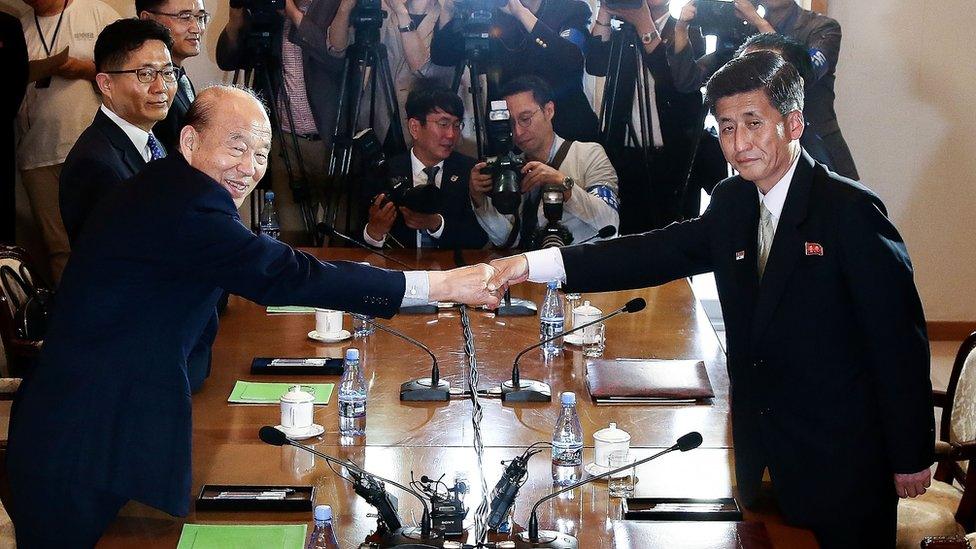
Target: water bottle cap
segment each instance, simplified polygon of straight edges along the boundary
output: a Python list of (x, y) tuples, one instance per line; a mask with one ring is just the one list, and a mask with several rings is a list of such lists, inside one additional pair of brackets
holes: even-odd
[(561, 403), (563, 406), (576, 405), (576, 396), (574, 392), (562, 392), (561, 395)]
[(330, 521), (333, 517), (331, 506), (327, 505), (317, 505), (314, 509), (314, 520), (319, 521)]
[(358, 361), (360, 358), (360, 353), (359, 349), (355, 348), (349, 348), (346, 352), (345, 357), (347, 361), (353, 360)]
[(554, 280), (550, 280), (547, 284), (548, 289), (557, 289), (558, 287), (558, 280), (552, 279)]
[(275, 197), (275, 193), (272, 191), (267, 191), (265, 194), (265, 199), (268, 200), (273, 200)]

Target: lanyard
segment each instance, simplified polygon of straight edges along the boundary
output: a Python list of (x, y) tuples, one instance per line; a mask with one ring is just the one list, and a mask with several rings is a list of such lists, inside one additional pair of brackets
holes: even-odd
[(59, 17), (51, 39), (51, 45), (49, 47), (45, 39), (35, 12), (34, 17), (35, 25), (43, 47), (47, 56), (50, 57), (51, 53), (51, 48), (54, 47), (56, 40), (62, 21), (64, 13), (68, 5), (69, 0), (65, 0), (64, 5)]

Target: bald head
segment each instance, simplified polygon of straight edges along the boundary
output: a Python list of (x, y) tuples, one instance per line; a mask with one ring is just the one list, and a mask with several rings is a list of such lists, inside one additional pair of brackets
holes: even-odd
[(251, 91), (231, 86), (217, 85), (205, 89), (198, 94), (186, 116), (185, 125), (180, 136), (180, 150), (189, 164), (212, 178), (230, 194), (236, 206), (240, 205), (265, 173), (271, 142), (271, 127), (265, 106)]

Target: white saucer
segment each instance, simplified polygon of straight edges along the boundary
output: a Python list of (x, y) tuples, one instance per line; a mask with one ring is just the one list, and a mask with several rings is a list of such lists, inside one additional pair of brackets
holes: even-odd
[(295, 432), (281, 425), (277, 425), (275, 428), (285, 434), (288, 439), (293, 440), (302, 440), (318, 436), (326, 432), (323, 426), (314, 423), (303, 432)]
[(583, 333), (573, 333), (564, 336), (563, 338), (564, 342), (576, 346), (581, 346), (583, 342)]
[(342, 330), (333, 334), (321, 334), (315, 330), (308, 333), (308, 337), (311, 339), (322, 342), (331, 343), (342, 341), (350, 338), (353, 335), (347, 330)]
[[(592, 476), (596, 476), (605, 473), (611, 469), (607, 466), (603, 466), (599, 465), (594, 462), (589, 462), (584, 467), (585, 472)], [(604, 481), (607, 479), (599, 479)]]

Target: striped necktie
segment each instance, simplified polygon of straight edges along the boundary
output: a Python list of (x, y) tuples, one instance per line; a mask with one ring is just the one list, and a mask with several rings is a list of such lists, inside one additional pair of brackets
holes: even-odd
[(757, 258), (758, 262), (757, 266), (760, 279), (763, 277), (775, 232), (775, 228), (770, 210), (766, 206), (761, 200), (760, 205), (760, 218), (758, 240), (758, 251)]
[[(418, 231), (420, 238), (420, 247), (425, 248), (433, 248), (437, 247), (436, 241), (427, 230), (423, 230)], [(423, 171), (427, 177), (427, 183), (433, 185), (435, 184), (436, 176), (441, 168), (437, 165), (429, 167), (425, 167)]]

